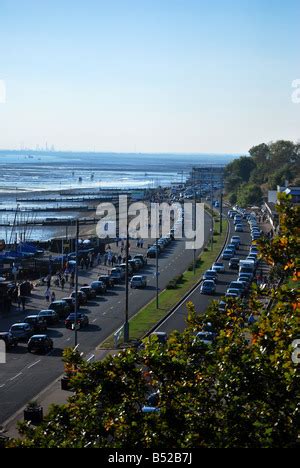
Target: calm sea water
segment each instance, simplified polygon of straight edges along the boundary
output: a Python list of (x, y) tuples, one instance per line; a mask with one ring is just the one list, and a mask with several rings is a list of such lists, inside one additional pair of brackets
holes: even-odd
[[(236, 155), (209, 155), (205, 154), (197, 155), (147, 154), (62, 153), (0, 152), (0, 207), (16, 208), (16, 196), (21, 197), (23, 191), (35, 193), (47, 191), (56, 192), (68, 189), (137, 189), (154, 188), (160, 186), (167, 186), (171, 183), (185, 181), (192, 166), (206, 164), (226, 164), (236, 157)], [(61, 234), (60, 228), (35, 229), (30, 231), (30, 238), (45, 240)], [(43, 215), (37, 214), (38, 217), (74, 218), (81, 215), (75, 212), (48, 212)], [(0, 213), (0, 223), (12, 221), (14, 213)], [(6, 239), (10, 237), (9, 230), (0, 227), (0, 238)], [(34, 205), (25, 204), (26, 208), (34, 207)]]

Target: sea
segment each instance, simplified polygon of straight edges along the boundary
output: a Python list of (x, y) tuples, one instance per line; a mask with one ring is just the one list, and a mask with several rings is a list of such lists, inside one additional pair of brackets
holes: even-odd
[[(203, 165), (225, 165), (240, 155), (216, 154), (140, 154), (94, 153), (52, 152), (24, 150), (20, 151), (0, 151), (0, 211), (0, 224), (11, 223), (15, 215), (13, 212), (3, 212), (4, 207), (14, 210), (17, 206), (17, 199), (28, 195), (31, 199), (45, 197), (59, 197), (60, 193), (65, 191), (80, 192), (85, 190), (90, 192), (102, 190), (141, 190), (185, 182), (192, 167)], [(56, 212), (54, 202), (38, 203), (32, 202), (23, 204), (19, 202), (19, 208), (33, 209), (47, 207), (48, 212), (35, 214), (35, 220), (45, 217), (66, 218), (80, 217), (80, 213), (76, 211), (76, 204), (74, 204), (74, 212)], [(31, 229), (26, 235), (32, 240), (47, 240), (60, 234), (60, 228), (55, 227)], [(0, 227), (0, 239), (10, 240), (10, 228)], [(48, 210), (53, 206), (53, 212)]]

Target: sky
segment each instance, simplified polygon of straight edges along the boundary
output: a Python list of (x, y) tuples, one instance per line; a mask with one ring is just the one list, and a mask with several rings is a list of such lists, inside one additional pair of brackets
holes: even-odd
[(254, 145), (279, 139), (299, 140), (300, 136), (300, 105), (292, 102), (292, 82), (300, 77), (300, 0), (294, 0), (154, 0), (0, 0), (0, 95), (5, 83), (6, 95), (5, 103), (0, 103), (0, 149), (54, 145), (57, 150), (133, 152), (220, 153), (245, 153)]

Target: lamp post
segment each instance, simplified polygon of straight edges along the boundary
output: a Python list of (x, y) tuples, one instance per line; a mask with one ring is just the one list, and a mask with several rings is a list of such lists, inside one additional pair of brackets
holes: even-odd
[(76, 259), (75, 272), (75, 322), (74, 327), (75, 339), (75, 349), (78, 344), (78, 328), (77, 324), (78, 318), (78, 307), (79, 303), (78, 298), (78, 288), (79, 290), (78, 283), (78, 269), (79, 257), (78, 253), (79, 235), (79, 220), (77, 220), (76, 223), (76, 236), (75, 243), (76, 241), (75, 252)]
[(128, 343), (130, 338), (129, 321), (129, 236), (128, 219), (127, 221), (127, 227), (126, 254), (126, 272), (125, 276), (126, 288), (125, 311), (124, 333), (124, 343)]
[(156, 239), (156, 309), (159, 309), (159, 269), (158, 252), (158, 236)]

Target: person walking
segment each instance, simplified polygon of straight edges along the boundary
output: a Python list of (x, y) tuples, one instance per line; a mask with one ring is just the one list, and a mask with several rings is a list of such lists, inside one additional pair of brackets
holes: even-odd
[(144, 243), (144, 241), (142, 238), (140, 241), (140, 246), (143, 250)]
[(54, 291), (53, 291), (51, 295), (51, 302), (55, 302), (56, 300), (56, 295)]
[(46, 302), (49, 303), (50, 301), (51, 293), (50, 288), (47, 288), (45, 295)]
[(26, 309), (26, 298), (25, 296), (21, 296), (21, 299), (22, 309), (24, 313)]
[(63, 275), (61, 278), (61, 287), (62, 291), (64, 291), (65, 285), (65, 279)]

